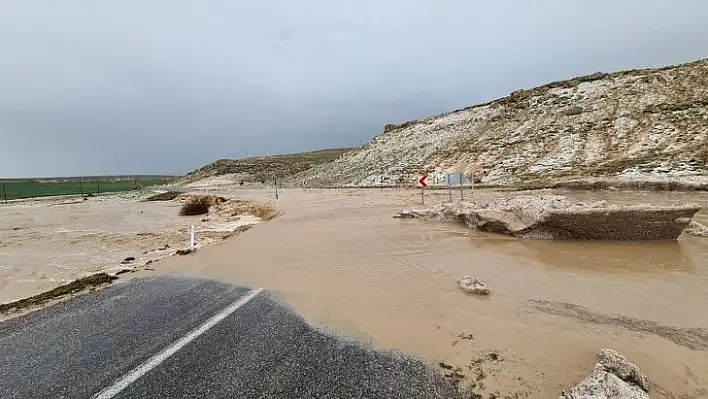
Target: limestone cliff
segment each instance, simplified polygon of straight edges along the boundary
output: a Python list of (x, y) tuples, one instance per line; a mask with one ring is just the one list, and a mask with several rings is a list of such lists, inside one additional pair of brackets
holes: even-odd
[(508, 184), (565, 180), (581, 177), (644, 179), (672, 177), (705, 180), (708, 175), (708, 59), (685, 64), (657, 69), (633, 70), (609, 74), (599, 73), (526, 90), (519, 90), (504, 98), (440, 115), (395, 125), (386, 125), (383, 133), (360, 148), (347, 153), (332, 162), (318, 166), (291, 177), (290, 183), (299, 184), (305, 181), (312, 186), (367, 186), (380, 184), (382, 174), (387, 184), (410, 183), (420, 172), (429, 172), (431, 183), (443, 182), (446, 172), (464, 172), (469, 180), (490, 184)]

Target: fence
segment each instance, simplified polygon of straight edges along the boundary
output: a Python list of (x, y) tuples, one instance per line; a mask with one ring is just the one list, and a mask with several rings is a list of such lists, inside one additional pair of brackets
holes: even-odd
[(52, 196), (77, 195), (97, 195), (102, 193), (131, 191), (141, 189), (145, 187), (163, 184), (167, 184), (171, 179), (167, 178), (125, 178), (121, 179), (58, 179), (46, 181), (44, 180), (7, 180), (0, 183), (1, 189), (0, 194), (2, 195), (0, 198), (5, 204), (9, 200), (28, 198)]

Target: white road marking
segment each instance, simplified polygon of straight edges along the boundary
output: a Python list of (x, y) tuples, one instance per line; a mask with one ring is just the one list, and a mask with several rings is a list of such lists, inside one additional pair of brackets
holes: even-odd
[(161, 351), (128, 373), (108, 387), (93, 396), (94, 399), (108, 399), (112, 398), (148, 372), (166, 360), (196, 338), (204, 333), (254, 298), (264, 289), (259, 288), (251, 291), (246, 295), (230, 305), (209, 319), (200, 326), (188, 334)]

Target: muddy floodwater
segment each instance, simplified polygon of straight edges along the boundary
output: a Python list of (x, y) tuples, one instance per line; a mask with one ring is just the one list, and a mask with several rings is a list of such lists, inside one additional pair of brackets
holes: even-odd
[[(158, 271), (188, 273), (269, 289), (288, 302), (312, 324), (366, 341), (376, 347), (402, 350), (463, 374), (466, 381), (474, 381), (478, 392), (498, 392), (513, 397), (555, 397), (563, 389), (577, 382), (592, 369), (598, 349), (605, 347), (616, 349), (644, 369), (655, 384), (654, 397), (704, 397), (708, 392), (708, 239), (684, 235), (676, 242), (576, 242), (528, 241), (470, 231), (462, 225), (391, 218), (396, 209), (419, 207), (420, 193), (412, 190), (290, 190), (280, 192), (282, 216), (222, 245), (205, 249), (197, 255), (163, 262)], [(708, 195), (700, 193), (551, 192), (579, 200), (607, 200), (613, 203), (669, 203), (673, 201), (694, 201), (708, 209)], [(463, 295), (456, 287), (456, 280), (471, 272), (493, 288), (489, 299)], [(223, 191), (223, 195), (238, 195), (262, 201), (274, 201), (272, 190)], [(428, 192), (425, 205), (448, 200), (447, 191)], [(475, 200), (516, 193), (482, 192), (466, 193), (466, 198)], [(696, 218), (706, 225), (708, 217), (703, 210)]]
[[(598, 349), (607, 347), (617, 350), (642, 368), (655, 385), (653, 397), (708, 397), (708, 239), (684, 235), (676, 242), (579, 242), (529, 241), (471, 231), (462, 225), (391, 218), (398, 209), (421, 207), (419, 190), (317, 190), (287, 189), (279, 192), (281, 216), (220, 244), (203, 248), (195, 255), (165, 259), (153, 265), (154, 270), (130, 275), (141, 276), (163, 273), (190, 274), (237, 284), (267, 288), (295, 308), (310, 324), (366, 342), (378, 348), (400, 350), (424, 359), (445, 373), (475, 386), (475, 392), (488, 394), (499, 390), (500, 397), (556, 397), (561, 390), (575, 384), (592, 370)], [(696, 202), (708, 209), (707, 193), (566, 192), (544, 191), (580, 200), (607, 200), (611, 203), (641, 203), (664, 204), (674, 201)], [(493, 288), (488, 298), (464, 295), (455, 284), (465, 274), (473, 274)], [(210, 193), (275, 203), (273, 190), (221, 188), (210, 189)], [(465, 199), (480, 200), (521, 193), (465, 192)], [(426, 206), (449, 200), (447, 191), (426, 192)], [(702, 210), (695, 219), (708, 225), (708, 214)]]
[[(174, 201), (140, 202), (136, 195), (129, 193), (88, 198), (84, 200), (79, 197), (58, 197), (12, 202), (7, 205), (0, 205), (0, 304), (47, 291), (80, 277), (99, 272), (115, 273), (125, 269), (140, 268), (175, 254), (176, 249), (187, 248), (190, 228), (193, 224), (200, 237), (200, 246), (220, 241), (239, 225), (258, 222), (251, 216), (245, 215), (237, 220), (228, 220), (223, 215), (195, 216), (178, 216), (180, 204)], [(123, 262), (127, 258), (135, 258), (129, 262)]]

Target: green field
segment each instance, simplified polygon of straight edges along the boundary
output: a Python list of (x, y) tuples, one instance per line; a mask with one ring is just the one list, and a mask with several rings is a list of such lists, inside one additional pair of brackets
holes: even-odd
[(156, 185), (165, 184), (176, 178), (172, 176), (109, 176), (107, 177), (80, 177), (36, 179), (0, 179), (0, 201), (16, 199), (49, 196), (92, 194), (93, 195), (102, 193), (130, 191)]

